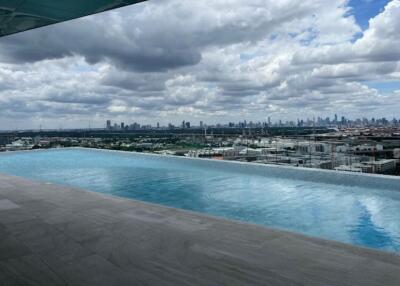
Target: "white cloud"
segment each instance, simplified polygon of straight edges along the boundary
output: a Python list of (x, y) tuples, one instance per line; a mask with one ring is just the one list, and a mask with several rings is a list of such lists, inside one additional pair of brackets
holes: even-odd
[(57, 119), (73, 124), (94, 120), (101, 126), (104, 119), (108, 117), (119, 119), (153, 122), (158, 121), (165, 122), (193, 118), (206, 121), (250, 119), (264, 120), (266, 116), (290, 118), (340, 112), (356, 116), (396, 115), (395, 108), (400, 108), (398, 92), (389, 92), (382, 96), (379, 90), (368, 87), (366, 81), (400, 81), (400, 39), (400, 0), (392, 0), (383, 12), (370, 21), (370, 26), (363, 34), (350, 13), (347, 1), (313, 1), (229, 0), (203, 1), (155, 0), (149, 2), (111, 12), (0, 39), (0, 106), (3, 128), (18, 117), (26, 123), (41, 120), (57, 123)]

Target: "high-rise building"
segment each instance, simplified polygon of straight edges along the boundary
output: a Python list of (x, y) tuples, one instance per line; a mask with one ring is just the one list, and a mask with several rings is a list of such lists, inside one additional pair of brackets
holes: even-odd
[(112, 127), (111, 126), (111, 120), (107, 120), (106, 123), (106, 127), (109, 131)]
[(121, 122), (120, 128), (123, 129), (125, 129), (125, 126), (124, 122)]
[(203, 128), (203, 121), (200, 121), (200, 128)]

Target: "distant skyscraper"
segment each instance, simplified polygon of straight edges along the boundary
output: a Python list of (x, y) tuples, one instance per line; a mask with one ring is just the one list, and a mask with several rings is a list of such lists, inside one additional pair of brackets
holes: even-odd
[(160, 126), (160, 123), (158, 121), (157, 123), (157, 127), (159, 130)]
[(107, 129), (111, 129), (111, 120), (107, 120), (106, 123), (106, 127)]
[(203, 128), (203, 121), (200, 121), (200, 128)]
[(124, 122), (121, 122), (120, 128), (123, 129), (125, 129), (125, 126)]

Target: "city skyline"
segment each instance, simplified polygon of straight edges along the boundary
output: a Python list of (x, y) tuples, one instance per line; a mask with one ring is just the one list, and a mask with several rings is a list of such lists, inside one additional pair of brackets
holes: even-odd
[(297, 117), (310, 118), (339, 112), (348, 118), (365, 117), (398, 117), (400, 108), (400, 53), (395, 47), (400, 46), (400, 0), (367, 1), (363, 0), (315, 1), (287, 1), (251, 0), (245, 2), (236, 0), (205, 2), (201, 1), (156, 0), (3, 38), (0, 44), (0, 129), (51, 128), (75, 128), (86, 125), (102, 126), (109, 117), (123, 122), (131, 118), (149, 125), (156, 119), (162, 124), (185, 121), (189, 114), (196, 122), (203, 121), (212, 123), (233, 121), (239, 118), (256, 121), (267, 114), (276, 119), (296, 121)]
[(105, 128), (110, 129), (116, 128), (121, 129), (139, 129), (142, 127), (167, 128), (166, 127), (174, 128), (209, 127), (254, 127), (274, 127), (278, 126), (305, 127), (320, 126), (318, 127), (328, 126), (346, 126), (350, 125), (359, 126), (400, 126), (400, 119), (394, 117), (392, 118), (374, 118), (376, 117), (369, 118), (365, 117), (361, 118), (347, 118), (344, 116), (338, 116), (336, 113), (332, 118), (328, 116), (327, 117), (299, 118), (295, 121), (291, 120), (274, 120), (269, 117), (261, 121), (249, 121), (245, 119), (241, 121), (231, 122), (209, 123), (202, 121), (196, 122), (183, 120), (180, 124), (178, 124), (171, 122), (165, 125), (158, 122), (154, 124), (142, 124), (139, 122), (134, 122), (126, 121), (118, 122), (110, 120), (110, 119), (106, 121)]
[(48, 128), (44, 125), (40, 125), (36, 128), (3, 129), (0, 129), (0, 131), (25, 130), (47, 130), (88, 129), (100, 129), (119, 130), (124, 129), (131, 130), (164, 128), (162, 129), (197, 128), (219, 127), (238, 128), (242, 128), (253, 127), (257, 128), (274, 127), (381, 127), (387, 127), (391, 126), (400, 127), (400, 117), (396, 118), (376, 117), (349, 118), (342, 115), (335, 114), (332, 116), (323, 116), (308, 118), (298, 118), (295, 120), (275, 119), (268, 116), (262, 120), (252, 120), (242, 119), (238, 121), (207, 122), (202, 120), (198, 121), (188, 118), (180, 122), (174, 121), (163, 123), (156, 120), (151, 123), (132, 120), (126, 120), (120, 121), (113, 119), (108, 119), (100, 125), (94, 125), (89, 121), (86, 126), (84, 125), (73, 128), (65, 128), (61, 125), (56, 128)]

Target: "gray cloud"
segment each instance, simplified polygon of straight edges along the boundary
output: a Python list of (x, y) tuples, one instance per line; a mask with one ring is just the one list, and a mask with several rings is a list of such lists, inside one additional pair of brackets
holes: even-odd
[[(206, 120), (236, 120), (240, 117), (258, 118), (308, 115), (339, 111), (360, 114), (366, 110), (366, 102), (373, 102), (377, 112), (386, 113), (400, 106), (398, 93), (389, 91), (383, 98), (380, 91), (369, 87), (368, 82), (400, 81), (400, 53), (395, 47), (400, 46), (399, 0), (392, 0), (383, 12), (372, 20), (369, 28), (360, 35), (360, 29), (351, 14), (347, 1), (294, 1), (250, 0), (245, 2), (236, 0), (206, 2), (202, 1), (154, 0), (131, 7), (31, 31), (0, 39), (0, 116), (42, 119), (60, 117), (75, 123), (92, 119), (102, 122), (106, 117), (150, 121), (176, 121), (189, 117)], [(392, 108), (385, 104), (392, 100)]]

